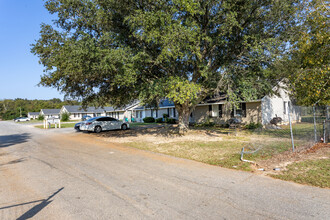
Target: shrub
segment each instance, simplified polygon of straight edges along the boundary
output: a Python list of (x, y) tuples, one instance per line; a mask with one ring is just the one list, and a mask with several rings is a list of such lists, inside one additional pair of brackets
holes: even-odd
[(159, 118), (155, 119), (155, 122), (158, 123), (163, 123), (163, 118)]
[(39, 115), (37, 119), (38, 120), (44, 120), (44, 115)]
[(176, 124), (176, 119), (172, 118), (167, 118), (166, 123), (171, 124)]
[(163, 118), (165, 119), (169, 118), (169, 115), (167, 114), (163, 114)]
[(263, 126), (259, 123), (256, 123), (252, 122), (250, 123), (245, 125), (244, 127), (245, 129), (249, 129), (253, 130), (254, 129), (260, 128)]
[(156, 120), (152, 117), (145, 117), (147, 118), (143, 118), (144, 123), (154, 123), (155, 121)]
[(66, 112), (64, 113), (62, 113), (61, 116), (61, 121), (66, 122), (64, 121), (69, 121), (70, 119), (70, 114)]

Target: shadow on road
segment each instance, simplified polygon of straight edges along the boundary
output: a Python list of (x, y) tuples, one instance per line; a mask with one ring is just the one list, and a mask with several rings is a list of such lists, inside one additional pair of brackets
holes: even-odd
[(56, 192), (51, 195), (46, 199), (41, 200), (37, 200), (29, 202), (18, 204), (13, 205), (4, 207), (1, 207), (0, 210), (5, 209), (21, 206), (30, 204), (34, 203), (41, 202), (30, 209), (19, 217), (16, 219), (19, 220), (28, 219), (33, 217), (38, 213), (44, 208), (52, 202), (54, 200), (49, 200), (52, 198), (57, 194), (65, 188), (63, 187), (59, 189)]
[(0, 148), (10, 147), (11, 146), (22, 143), (27, 142), (30, 138), (30, 134), (28, 133), (24, 133), (20, 134), (6, 135), (1, 135), (0, 138)]

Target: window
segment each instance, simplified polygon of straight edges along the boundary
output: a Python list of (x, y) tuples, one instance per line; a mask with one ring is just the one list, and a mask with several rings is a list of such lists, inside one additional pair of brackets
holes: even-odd
[(119, 120), (119, 112), (117, 112), (117, 117)]
[(75, 116), (73, 117), (76, 117), (76, 113), (72, 114)]
[(219, 113), (218, 117), (221, 118), (222, 118), (223, 112), (223, 104), (219, 104), (218, 108), (219, 106)]
[(283, 103), (283, 114), (287, 114), (287, 103), (285, 100)]
[(142, 118), (142, 111), (140, 111), (140, 118)]
[(176, 115), (176, 111), (174, 107), (173, 109), (173, 116), (175, 119)]
[(239, 103), (238, 107), (233, 107), (231, 114), (231, 117), (246, 117), (246, 103)]
[(156, 118), (158, 118), (158, 108), (156, 111)]
[(151, 117), (153, 117), (153, 114), (154, 112), (151, 108)]
[(208, 108), (209, 109), (208, 112), (209, 117), (212, 117), (212, 105), (209, 105)]
[(169, 118), (170, 116), (170, 108), (167, 108), (167, 114)]

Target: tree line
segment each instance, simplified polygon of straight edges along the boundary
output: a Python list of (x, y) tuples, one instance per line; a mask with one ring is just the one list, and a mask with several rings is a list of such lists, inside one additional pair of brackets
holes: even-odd
[(62, 101), (61, 99), (55, 98), (48, 100), (32, 100), (17, 98), (15, 99), (8, 99), (0, 100), (0, 119), (5, 120), (9, 120), (22, 116), (27, 116), (28, 112), (40, 112), (41, 109), (59, 109), (64, 105), (79, 105), (80, 103), (76, 101), (68, 100)]

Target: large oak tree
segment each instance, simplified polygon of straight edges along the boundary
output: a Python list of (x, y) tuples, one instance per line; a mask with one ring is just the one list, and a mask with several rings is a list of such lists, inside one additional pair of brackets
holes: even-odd
[(296, 20), (294, 15), (297, 9), (298, 1), (290, 0), (283, 1), (277, 0), (47, 0), (45, 6), (50, 13), (56, 14), (57, 18), (52, 25), (41, 24), (41, 36), (33, 46), (32, 52), (40, 57), (40, 62), (46, 67), (40, 85), (55, 87), (69, 96), (82, 98), (83, 102), (99, 105), (109, 104), (119, 106), (137, 99), (151, 105), (166, 97), (173, 101), (179, 114), (179, 126), (183, 131), (188, 128), (189, 116), (197, 104), (208, 96), (216, 94), (227, 94), (232, 99), (254, 99), (269, 92), (280, 78), (270, 70), (273, 64), (287, 48), (288, 30), (295, 25)]

